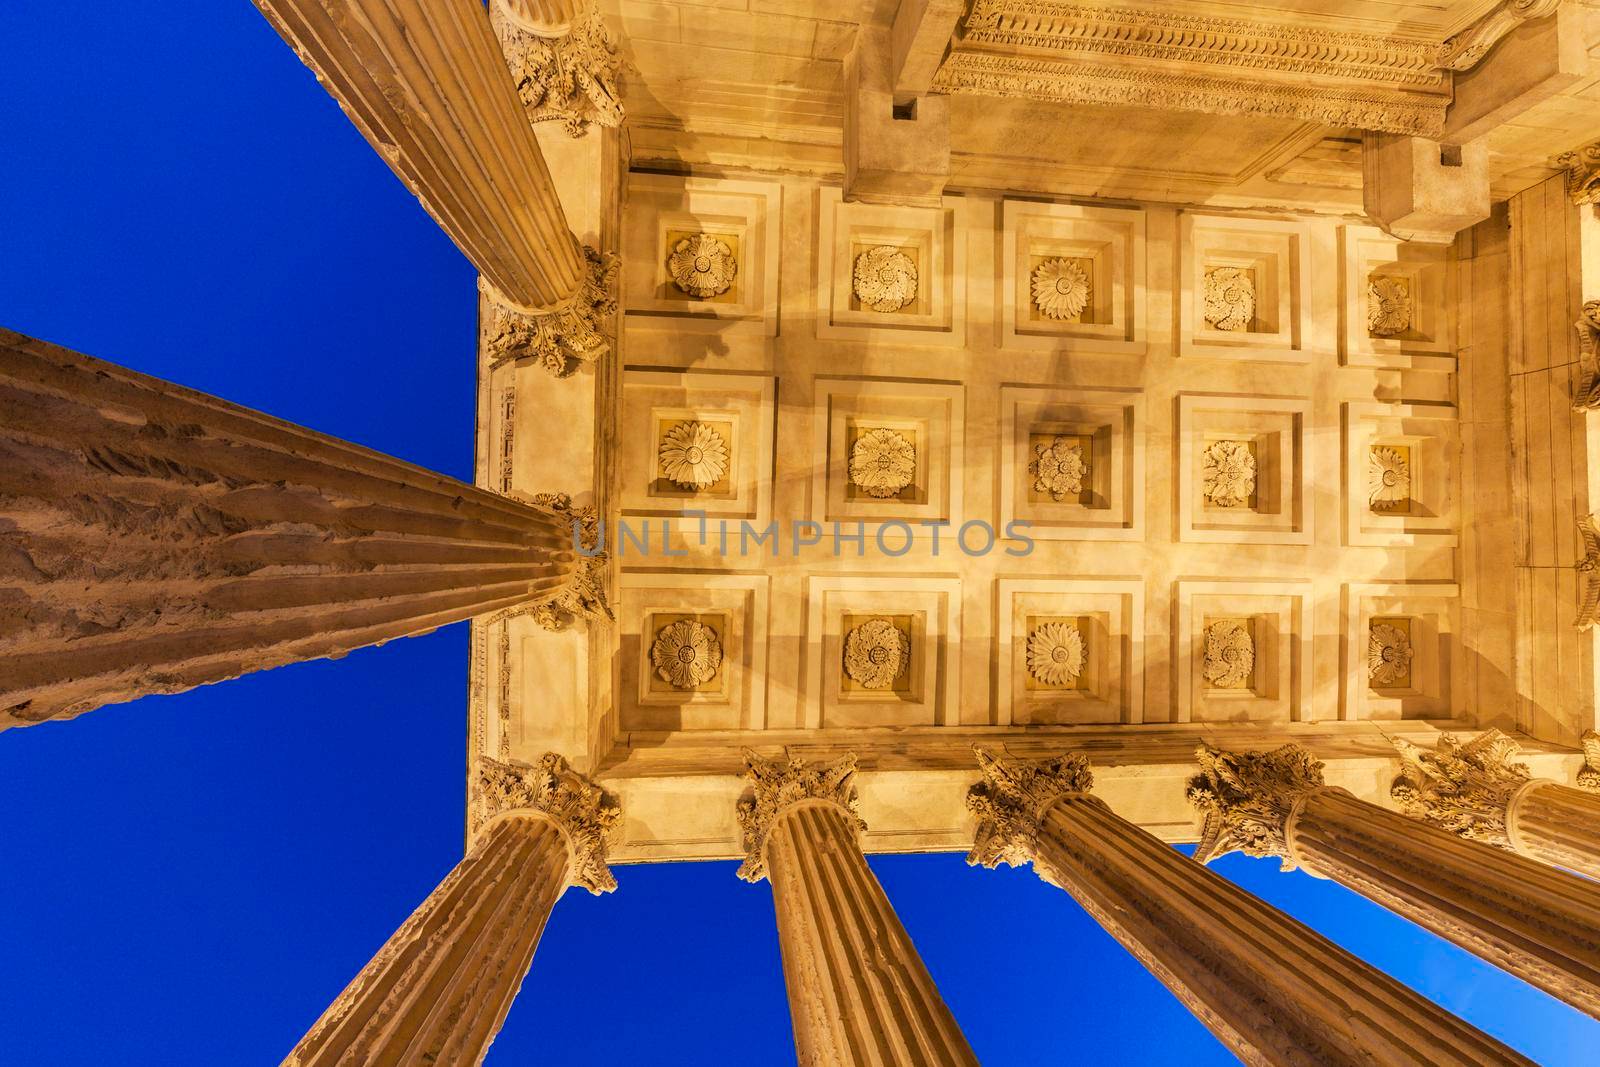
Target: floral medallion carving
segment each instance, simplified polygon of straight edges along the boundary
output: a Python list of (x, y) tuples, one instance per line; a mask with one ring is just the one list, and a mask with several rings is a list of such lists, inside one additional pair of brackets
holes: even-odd
[(724, 658), (722, 647), (715, 629), (693, 620), (680, 619), (657, 631), (651, 650), (651, 660), (659, 677), (678, 689), (692, 689), (713, 680)]
[(1206, 268), (1204, 280), (1204, 321), (1214, 329), (1232, 332), (1247, 330), (1255, 314), (1256, 298), (1254, 282), (1246, 270), (1234, 267)]
[(730, 288), (737, 272), (737, 260), (731, 248), (725, 241), (709, 234), (700, 234), (680, 239), (674, 245), (666, 263), (676, 288), (695, 298), (706, 299), (722, 294)]
[(848, 466), (849, 481), (870, 496), (881, 499), (893, 497), (910, 485), (915, 475), (917, 455), (915, 446), (905, 436), (891, 429), (877, 428), (861, 433), (852, 446)]
[(678, 486), (697, 491), (709, 488), (725, 476), (729, 467), (729, 447), (721, 434), (710, 425), (692, 420), (673, 427), (663, 438), (658, 450), (658, 459), (663, 476)]
[(1078, 321), (1088, 303), (1090, 281), (1088, 275), (1077, 262), (1063, 257), (1054, 257), (1041, 262), (1034, 270), (1032, 276), (1032, 295), (1034, 303), (1042, 315), (1058, 321)]
[(1392, 686), (1400, 679), (1409, 675), (1414, 649), (1407, 633), (1399, 627), (1385, 623), (1375, 623), (1370, 626), (1367, 655), (1370, 685), (1381, 687)]
[(1202, 658), (1202, 675), (1212, 686), (1222, 689), (1238, 689), (1248, 683), (1254, 670), (1255, 660), (1254, 638), (1248, 623), (1238, 620), (1220, 620), (1205, 627), (1205, 643)]
[(1247, 504), (1256, 487), (1257, 466), (1255, 457), (1247, 442), (1231, 440), (1215, 441), (1202, 452), (1202, 493), (1207, 501), (1218, 507), (1239, 507)]
[(1409, 282), (1403, 278), (1375, 275), (1369, 279), (1367, 298), (1367, 326), (1369, 334), (1382, 337), (1393, 336), (1404, 332), (1410, 328), (1412, 320), (1412, 302)]
[(853, 272), (853, 292), (863, 306), (880, 313), (892, 313), (912, 303), (917, 295), (918, 272), (915, 264), (909, 256), (892, 246), (883, 245), (871, 248), (856, 257)]
[(874, 618), (852, 629), (845, 639), (843, 656), (844, 668), (847, 675), (864, 688), (872, 690), (889, 689), (905, 671), (909, 662), (910, 650), (908, 637), (887, 618)]
[(1391, 508), (1409, 500), (1411, 492), (1411, 476), (1408, 457), (1398, 449), (1387, 446), (1373, 446), (1369, 453), (1368, 471), (1369, 505), (1375, 509)]
[(1069, 437), (1055, 436), (1050, 443), (1034, 445), (1035, 458), (1029, 462), (1029, 473), (1034, 476), (1033, 489), (1037, 492), (1050, 494), (1052, 499), (1059, 502), (1082, 493), (1087, 467), (1081, 444)]
[(1032, 630), (1028, 638), (1026, 650), (1027, 671), (1040, 683), (1050, 686), (1069, 686), (1075, 683), (1083, 671), (1085, 664), (1085, 644), (1081, 633), (1076, 626), (1060, 622), (1047, 622)]

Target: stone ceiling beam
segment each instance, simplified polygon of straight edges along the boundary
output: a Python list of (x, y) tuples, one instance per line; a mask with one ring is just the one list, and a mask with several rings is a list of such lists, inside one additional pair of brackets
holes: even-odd
[(846, 110), (844, 136), (844, 195), (847, 200), (926, 206), (937, 205), (950, 176), (950, 126), (949, 101), (942, 95), (927, 95), (903, 105), (895, 103), (891, 29), (864, 25), (858, 30), (855, 48), (845, 63)]
[(1362, 149), (1364, 206), (1368, 216), (1386, 232), (1398, 238), (1423, 244), (1450, 244), (1457, 233), (1489, 217), (1491, 206), (1487, 145), (1482, 140), (1457, 146), (1426, 138), (1368, 132), (1364, 135)]
[(1578, 82), (1588, 73), (1589, 63), (1584, 35), (1584, 14), (1569, 6), (1538, 20), (1518, 22), (1469, 69), (1458, 69), (1454, 76), (1454, 94), (1441, 139), (1460, 144), (1481, 137)]
[(891, 74), (895, 105), (905, 105), (927, 94), (966, 6), (964, 0), (901, 0), (891, 27)]
[(0, 330), (0, 578), (0, 728), (77, 715), (105, 704), (186, 689), (301, 660), (330, 657), (508, 607), (606, 612), (599, 592), (604, 556), (580, 558), (572, 548), (574, 513), (557, 497), (524, 504), (303, 427), (9, 331)]

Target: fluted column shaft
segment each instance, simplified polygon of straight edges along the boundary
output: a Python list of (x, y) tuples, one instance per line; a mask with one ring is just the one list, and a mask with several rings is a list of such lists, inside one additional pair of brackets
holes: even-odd
[(299, 660), (334, 655), (491, 611), (566, 595), (585, 564), (573, 553), (571, 523), (552, 508), (525, 505), (338, 439), (49, 344), (0, 329), (0, 571), (0, 727), (75, 715), (103, 704), (172, 692)]
[(1600, 794), (1570, 787), (1548, 780), (1534, 780), (1512, 803), (1507, 817), (1508, 837), (1514, 850), (1523, 856), (1582, 873), (1600, 881)]
[(1600, 886), (1518, 855), (1478, 843), (1359, 799), (1342, 789), (1322, 786), (1301, 794), (1285, 824), (1288, 858), (1317, 874), (1333, 879), (1594, 1016), (1600, 1017)]
[(472, 850), (433, 891), (344, 990), (285, 1060), (285, 1067), (384, 1067), (404, 1065), (480, 1063), (504, 1020), (530, 964), (547, 919), (569, 880), (569, 851), (559, 828), (538, 815), (511, 815), (489, 826)]
[(257, 6), (336, 99), (352, 121), (490, 284), (511, 301), (529, 308), (546, 307), (575, 296), (585, 275), (584, 259), (566, 221), (547, 168), (480, 0), (256, 0)]
[(854, 826), (843, 809), (828, 801), (805, 801), (787, 808), (774, 819), (766, 845), (766, 860), (773, 891), (784, 970), (800, 1064), (811, 1067), (976, 1065), (975, 1057), (858, 846)]
[(1053, 802), (1040, 819), (1034, 863), (1046, 879), (1060, 885), (1176, 995), (1228, 1048), (1247, 1064), (1391, 1065), (1500, 1064), (1531, 1062), (1224, 878), (1185, 857), (1085, 793), (1071, 793)]

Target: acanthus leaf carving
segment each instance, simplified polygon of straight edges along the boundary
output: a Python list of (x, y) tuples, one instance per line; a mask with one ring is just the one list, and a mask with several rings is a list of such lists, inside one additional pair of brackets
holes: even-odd
[(1523, 22), (1545, 17), (1555, 12), (1562, 0), (1504, 0), (1464, 30), (1443, 41), (1439, 46), (1435, 62), (1442, 70), (1465, 71), (1476, 65), (1494, 45)]
[(616, 889), (616, 882), (607, 865), (607, 847), (620, 825), (621, 809), (593, 782), (572, 769), (562, 756), (552, 752), (544, 754), (536, 764), (498, 761), (481, 755), (477, 762), (472, 827), (473, 835), (497, 815), (518, 810), (537, 812), (560, 829), (571, 853), (568, 881), (596, 895)]
[(978, 820), (975, 842), (966, 859), (969, 865), (992, 868), (1002, 863), (1017, 867), (1034, 861), (1036, 872), (1047, 881), (1053, 881), (1048, 871), (1040, 868), (1036, 855), (1036, 842), (1043, 813), (1054, 802), (1067, 794), (1088, 794), (1094, 781), (1087, 759), (1077, 752), (1034, 761), (993, 753), (975, 745), (974, 751), (983, 779), (969, 788), (966, 799), (967, 807)]
[(530, 122), (557, 120), (573, 138), (582, 137), (590, 123), (612, 128), (622, 125), (625, 115), (621, 97), (622, 60), (597, 6), (587, 5), (580, 9), (564, 33), (547, 35), (530, 31), (505, 11), (503, 0), (490, 0), (490, 19)]
[(584, 246), (585, 274), (574, 293), (557, 303), (540, 308), (527, 307), (511, 301), (480, 276), (479, 287), (487, 299), (488, 311), (484, 323), (484, 344), (490, 370), (508, 362), (536, 361), (557, 378), (569, 377), (581, 364), (596, 362), (610, 350), (610, 323), (617, 310), (616, 285), (619, 267), (617, 256)]
[(1324, 787), (1322, 765), (1302, 746), (1291, 744), (1266, 752), (1226, 752), (1202, 743), (1195, 752), (1200, 771), (1188, 780), (1185, 797), (1203, 816), (1201, 836), (1193, 857), (1203, 863), (1235, 850), (1251, 856), (1282, 858), (1284, 870), (1295, 867), (1287, 837), (1288, 822), (1298, 801), (1310, 792)]
[(1575, 625), (1580, 630), (1588, 630), (1600, 622), (1600, 526), (1594, 514), (1578, 517), (1577, 524), (1585, 555), (1575, 565), (1583, 586), (1583, 595)]
[(1600, 792), (1600, 732), (1591, 729), (1583, 732), (1581, 740), (1581, 747), (1585, 763), (1584, 767), (1577, 772), (1576, 783), (1579, 788)]
[(1566, 188), (1569, 197), (1574, 205), (1600, 204), (1600, 140), (1578, 149), (1560, 154), (1554, 161), (1554, 167), (1567, 170)]
[(1519, 750), (1517, 743), (1497, 729), (1490, 729), (1464, 744), (1453, 734), (1443, 733), (1432, 753), (1400, 738), (1390, 739), (1401, 757), (1401, 771), (1391, 784), (1390, 795), (1405, 813), (1463, 837), (1510, 849), (1507, 812), (1515, 794), (1532, 779), (1527, 766), (1513, 761)]
[(533, 505), (559, 519), (571, 529), (574, 549), (578, 557), (578, 564), (568, 581), (555, 595), (535, 606), (532, 611), (535, 620), (545, 631), (560, 632), (580, 619), (607, 622), (614, 620), (607, 594), (610, 565), (609, 555), (602, 549), (603, 535), (597, 509), (592, 506), (576, 507), (567, 493), (542, 493), (533, 495)]
[(1575, 328), (1578, 334), (1580, 350), (1578, 365), (1579, 379), (1574, 389), (1573, 410), (1600, 410), (1600, 300), (1592, 300), (1584, 303)]
[(765, 851), (768, 838), (778, 817), (795, 804), (813, 800), (834, 804), (844, 812), (849, 823), (858, 833), (867, 827), (858, 812), (858, 800), (855, 782), (857, 759), (854, 753), (847, 753), (831, 761), (807, 762), (786, 750), (781, 758), (769, 759), (750, 749), (744, 749), (746, 777), (750, 784), (750, 792), (738, 802), (736, 812), (740, 827), (745, 857), (737, 876), (746, 882), (758, 882), (767, 876)]

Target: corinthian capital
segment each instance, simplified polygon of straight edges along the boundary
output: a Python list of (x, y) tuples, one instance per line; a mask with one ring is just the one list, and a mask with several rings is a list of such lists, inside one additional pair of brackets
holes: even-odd
[(615, 292), (619, 264), (615, 256), (584, 246), (585, 273), (576, 290), (566, 298), (545, 307), (528, 307), (512, 301), (481, 277), (478, 286), (487, 299), (488, 313), (483, 321), (484, 343), (491, 369), (508, 362), (536, 361), (557, 378), (569, 377), (580, 364), (596, 362), (609, 351), (608, 325), (617, 308)]
[(1572, 202), (1577, 205), (1600, 204), (1600, 140), (1581, 148), (1561, 154), (1554, 161), (1556, 167), (1567, 171), (1566, 189)]
[(1402, 761), (1400, 774), (1392, 783), (1390, 793), (1405, 813), (1467, 838), (1510, 849), (1507, 827), (1509, 806), (1518, 790), (1532, 779), (1526, 765), (1512, 761), (1520, 750), (1514, 740), (1492, 728), (1465, 744), (1452, 734), (1443, 734), (1433, 752), (1427, 752), (1401, 739), (1392, 739)]
[(768, 759), (749, 749), (745, 749), (746, 775), (753, 791), (739, 802), (737, 811), (746, 857), (738, 872), (740, 878), (749, 882), (758, 882), (767, 875), (765, 853), (767, 841), (777, 817), (787, 809), (802, 801), (815, 800), (830, 802), (842, 809), (857, 832), (866, 828), (857, 811), (858, 798), (855, 785), (856, 755), (848, 753), (831, 762), (808, 763), (787, 753), (779, 759)]
[(1600, 792), (1600, 734), (1593, 730), (1586, 730), (1582, 736), (1581, 744), (1586, 766), (1578, 772), (1576, 782), (1579, 788)]
[(533, 811), (549, 819), (563, 834), (572, 853), (568, 881), (597, 895), (617, 888), (607, 864), (607, 843), (620, 819), (620, 808), (606, 797), (601, 787), (570, 768), (564, 758), (553, 752), (543, 755), (536, 764), (502, 762), (486, 757), (478, 757), (473, 832), (498, 815), (517, 810)]
[[(974, 845), (967, 857), (967, 863), (991, 868), (1002, 862), (1018, 867), (1036, 859), (1036, 841), (1042, 813), (1052, 802), (1069, 793), (1088, 793), (1094, 780), (1085, 756), (1075, 753), (1039, 760), (1025, 760), (993, 754), (975, 746), (974, 751), (984, 780), (968, 789), (967, 806), (979, 820)], [(1035, 870), (1045, 876), (1035, 861)]]
[(607, 589), (610, 559), (604, 550), (598, 510), (592, 506), (575, 507), (570, 496), (564, 493), (540, 493), (533, 497), (533, 505), (566, 523), (572, 531), (573, 551), (579, 555), (578, 564), (568, 582), (552, 597), (536, 606), (532, 613), (536, 622), (547, 631), (560, 632), (578, 620), (609, 621), (614, 618), (608, 602)]
[(1287, 823), (1299, 798), (1323, 786), (1322, 764), (1300, 745), (1289, 744), (1268, 752), (1227, 753), (1202, 743), (1195, 754), (1201, 770), (1187, 784), (1186, 797), (1203, 814), (1204, 824), (1194, 858), (1204, 863), (1234, 850), (1253, 856), (1273, 856), (1283, 858), (1285, 870), (1293, 867), (1286, 831)]
[(491, 0), (490, 19), (530, 122), (561, 120), (570, 136), (581, 137), (590, 123), (608, 127), (620, 126), (624, 118), (620, 81), (623, 61), (596, 5), (584, 3), (564, 26), (536, 27), (524, 23), (508, 10), (505, 0)]

